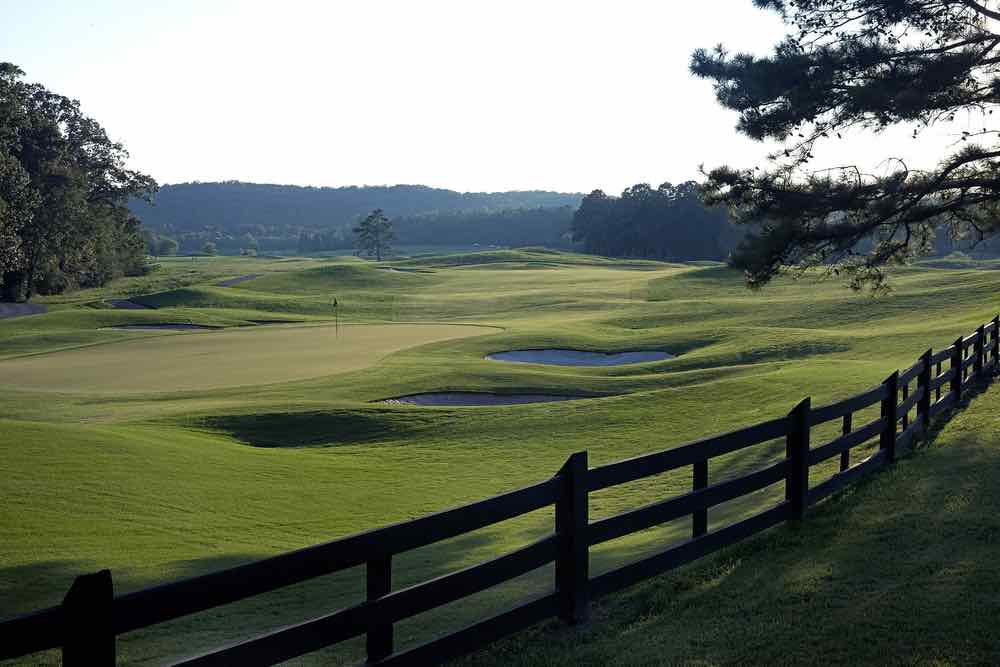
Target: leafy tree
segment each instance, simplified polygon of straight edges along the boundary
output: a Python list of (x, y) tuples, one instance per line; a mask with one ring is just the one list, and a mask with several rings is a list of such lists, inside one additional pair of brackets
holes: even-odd
[(369, 257), (374, 256), (377, 261), (381, 261), (383, 257), (391, 252), (391, 244), (395, 238), (392, 221), (385, 215), (382, 209), (375, 209), (358, 224), (354, 229), (360, 249)]
[[(792, 31), (767, 58), (728, 53), (722, 48), (695, 51), (690, 65), (694, 74), (713, 80), (719, 103), (740, 113), (738, 131), (756, 140), (774, 139), (784, 143), (767, 169), (740, 169), (724, 166), (710, 170), (704, 192), (708, 202), (730, 205), (738, 221), (760, 223), (760, 227), (737, 252), (733, 261), (744, 268), (750, 286), (761, 285), (790, 266), (826, 265), (832, 272), (847, 274), (853, 287), (884, 287), (883, 267), (929, 250), (942, 228), (954, 235), (992, 236), (1000, 226), (1000, 134), (989, 121), (1000, 96), (1000, 13), (977, 0), (754, 0), (757, 7), (778, 12)], [(857, 128), (878, 132), (896, 124), (912, 128), (915, 141), (926, 127), (952, 121), (958, 116), (982, 121), (981, 131), (962, 132), (961, 146), (928, 171), (912, 170), (900, 160), (888, 175), (872, 175), (853, 165), (818, 172), (811, 167), (814, 150), (821, 142), (836, 141), (846, 129)]]
[(258, 242), (251, 232), (244, 232), (238, 239), (241, 248), (257, 250), (258, 246)]
[(215, 242), (210, 241), (205, 243), (202, 247), (202, 254), (209, 256), (215, 256), (218, 251), (217, 246)]
[(157, 255), (162, 256), (172, 256), (177, 254), (179, 247), (178, 242), (174, 239), (163, 237), (158, 240), (157, 245)]
[(101, 125), (81, 113), (79, 103), (46, 90), (41, 84), (23, 82), (23, 72), (13, 64), (0, 62), (0, 277), (2, 281), (1, 300), (29, 299), (36, 291), (53, 292), (76, 286), (97, 286), (116, 276), (143, 272), (146, 252), (139, 224), (126, 205), (131, 197), (149, 197), (157, 186), (150, 177), (124, 167), (128, 156), (123, 146), (110, 140)]

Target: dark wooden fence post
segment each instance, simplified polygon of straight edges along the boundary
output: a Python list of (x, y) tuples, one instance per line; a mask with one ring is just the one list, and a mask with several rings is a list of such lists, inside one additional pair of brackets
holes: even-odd
[(929, 349), (920, 357), (923, 365), (917, 380), (918, 389), (922, 389), (923, 393), (917, 404), (918, 417), (925, 431), (929, 428), (930, 422), (931, 389), (930, 388), (932, 365), (931, 359), (933, 350)]
[[(391, 556), (384, 557), (367, 561), (366, 576), (367, 600), (372, 601), (391, 593)], [(393, 623), (373, 625), (369, 627), (366, 638), (366, 646), (368, 662), (380, 660), (392, 654), (393, 650)]]
[(589, 617), (589, 551), (588, 528), (589, 524), (587, 476), (587, 451), (572, 454), (559, 471), (563, 482), (561, 492), (555, 507), (556, 531), (558, 542), (555, 570), (556, 586), (560, 599), (560, 617), (568, 623), (575, 624), (587, 621)]
[(881, 402), (881, 415), (885, 421), (880, 436), (880, 449), (886, 451), (887, 463), (895, 462), (895, 451), (898, 415), (897, 416), (898, 396), (898, 381), (899, 373), (897, 369), (882, 383), (886, 387), (887, 395)]
[(995, 368), (1000, 368), (1000, 315), (993, 317), (992, 358), (992, 362)]
[[(708, 459), (693, 464), (693, 482), (692, 487), (694, 491), (698, 491), (707, 487), (709, 474)], [(707, 534), (707, 525), (708, 509), (696, 510), (692, 515), (692, 536), (696, 538)]]
[[(848, 413), (843, 416), (842, 431), (842, 435), (848, 435), (852, 430), (853, 413)], [(840, 455), (840, 471), (842, 472), (847, 470), (850, 466), (850, 449), (845, 449)]]
[[(901, 391), (901, 402), (905, 402), (909, 396), (909, 385), (908, 383), (902, 384), (899, 388)], [(902, 421), (902, 429), (905, 430), (909, 425), (909, 410), (901, 415)]]
[(956, 406), (960, 400), (962, 391), (963, 371), (962, 365), (963, 361), (963, 340), (960, 336), (954, 344), (954, 351), (951, 358), (951, 368), (955, 371), (951, 380), (950, 392), (955, 396)]
[(809, 482), (808, 452), (810, 447), (810, 425), (811, 397), (806, 397), (788, 415), (788, 432), (786, 440), (786, 456), (788, 460), (788, 468), (786, 476), (786, 499), (790, 502), (792, 519), (803, 520), (805, 513)]
[(113, 618), (113, 585), (111, 571), (106, 569), (98, 572), (77, 577), (63, 600), (63, 607), (65, 614), (65, 632), (62, 652), (65, 667), (113, 667), (116, 663), (116, 651)]
[(973, 365), (974, 373), (978, 378), (982, 375), (984, 367), (984, 353), (985, 347), (984, 340), (985, 336), (984, 325), (980, 325), (977, 330), (977, 335), (974, 345), (975, 361)]
[[(940, 376), (943, 370), (942, 364), (941, 360), (936, 364), (935, 377)], [(936, 395), (935, 399), (936, 401), (941, 399), (942, 385), (938, 383), (936, 390)]]

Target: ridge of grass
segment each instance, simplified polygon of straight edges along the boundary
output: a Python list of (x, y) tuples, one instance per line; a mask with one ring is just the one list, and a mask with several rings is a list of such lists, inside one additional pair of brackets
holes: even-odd
[(511, 666), (806, 664), (843, 665), (986, 665), (1000, 662), (1000, 636), (996, 624), (1000, 614), (1000, 483), (1000, 386), (994, 381), (990, 389), (973, 397), (911, 455), (809, 510), (801, 525), (784, 525), (665, 575), (653, 578), (596, 604), (593, 621), (580, 629), (549, 622), (459, 662), (470, 667)]

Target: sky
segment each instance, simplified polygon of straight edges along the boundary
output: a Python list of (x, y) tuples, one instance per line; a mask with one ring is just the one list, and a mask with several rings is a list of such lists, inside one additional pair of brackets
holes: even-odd
[[(322, 186), (416, 183), (465, 191), (532, 189), (584, 192), (599, 188), (614, 194), (633, 184), (699, 180), (699, 166), (762, 164), (771, 147), (747, 140), (735, 133), (736, 115), (718, 106), (709, 83), (688, 74), (691, 50), (723, 43), (728, 50), (767, 54), (787, 29), (776, 15), (756, 9), (749, 0), (484, 1), (390, 0), (241, 0), (0, 0), (0, 58), (21, 66), (28, 79), (81, 101), (82, 108), (128, 148), (133, 165), (163, 183), (228, 180)], [(817, 165), (860, 164), (870, 171), (887, 168), (886, 156), (903, 157), (912, 166), (931, 166), (963, 128), (952, 125), (911, 141), (908, 128), (876, 138), (861, 133), (818, 152)]]

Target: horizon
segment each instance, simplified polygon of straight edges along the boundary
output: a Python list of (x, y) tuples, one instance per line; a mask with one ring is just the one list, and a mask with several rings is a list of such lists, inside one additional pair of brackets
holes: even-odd
[[(776, 145), (754, 142), (735, 133), (736, 116), (717, 105), (710, 83), (695, 79), (687, 70), (692, 49), (724, 43), (729, 50), (767, 55), (787, 30), (775, 14), (756, 9), (749, 0), (728, 0), (724, 14), (717, 6), (674, 7), (633, 1), (610, 11), (597, 4), (546, 3), (542, 8), (520, 1), (497, 11), (444, 2), (418, 8), (390, 1), (354, 6), (319, 6), (293, 1), (276, 10), (263, 3), (181, 1), (168, 7), (138, 8), (119, 0), (103, 0), (85, 8), (64, 0), (9, 7), (10, 24), (21, 26), (8, 42), (5, 57), (25, 71), (26, 78), (74, 99), (132, 154), (130, 165), (166, 184), (231, 181), (321, 187), (344, 187), (361, 184), (418, 184), (461, 192), (543, 191), (585, 193), (598, 189), (614, 194), (633, 184), (701, 180), (698, 167), (760, 165)], [(943, 141), (954, 140), (960, 127), (915, 145), (904, 128), (882, 134), (876, 142), (864, 131), (818, 151), (824, 165), (856, 160), (862, 167), (878, 169), (889, 155), (919, 166), (938, 156)], [(382, 38), (372, 47), (371, 33), (377, 30)]]
[[(273, 187), (292, 187), (317, 189), (384, 188), (407, 187), (418, 187), (455, 192), (459, 194), (493, 194), (527, 192), (538, 192), (568, 195), (585, 195), (589, 192), (548, 190), (536, 188), (524, 190), (456, 190), (452, 188), (433, 186), (422, 183), (389, 183), (375, 184), (371, 183), (336, 185), (306, 185), (291, 183), (240, 181), (229, 179), (218, 181), (186, 181), (170, 183), (158, 183), (158, 188), (188, 185), (221, 185), (230, 184), (251, 185)], [(657, 183), (653, 186), (658, 186), (662, 183)]]

